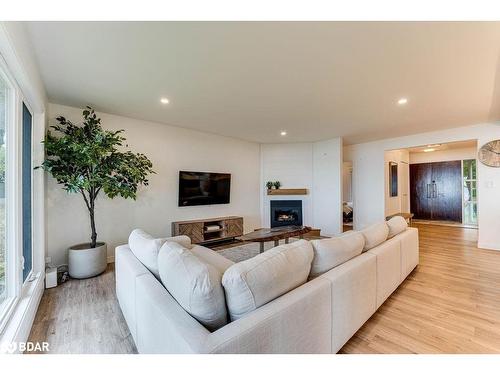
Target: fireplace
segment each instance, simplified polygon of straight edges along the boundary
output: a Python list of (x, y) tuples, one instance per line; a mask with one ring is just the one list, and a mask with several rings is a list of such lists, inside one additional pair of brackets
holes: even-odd
[(271, 200), (270, 205), (270, 221), (271, 227), (275, 227), (292, 225), (296, 225), (301, 226), (303, 222), (302, 219), (302, 200)]

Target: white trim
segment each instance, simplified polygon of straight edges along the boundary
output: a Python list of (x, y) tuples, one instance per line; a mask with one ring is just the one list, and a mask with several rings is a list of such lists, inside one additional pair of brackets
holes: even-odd
[(500, 247), (499, 247), (497, 242), (496, 244), (490, 243), (492, 244), (483, 242), (479, 243), (479, 241), (477, 245), (479, 247), (477, 248), (488, 250), (500, 251)]
[(28, 283), (27, 286), (23, 292), (23, 296), (19, 300), (16, 306), (15, 311), (10, 318), (9, 323), (0, 339), (0, 348), (6, 348), (10, 343), (17, 342), (25, 342), (28, 340), (31, 329), (44, 289), (44, 273), (39, 273), (32, 282)]
[(19, 205), (19, 151), (17, 146), (18, 142), (18, 126), (15, 125), (19, 122), (18, 99), (18, 88), (2, 56), (0, 54), (0, 74), (9, 86), (10, 92), (7, 99), (7, 118), (5, 131), (6, 137), (6, 151), (5, 202), (5, 224), (7, 229), (5, 238), (6, 256), (6, 282), (8, 299), (7, 308), (0, 316), (0, 334), (2, 333), (15, 309), (20, 294), (19, 261), (18, 221)]

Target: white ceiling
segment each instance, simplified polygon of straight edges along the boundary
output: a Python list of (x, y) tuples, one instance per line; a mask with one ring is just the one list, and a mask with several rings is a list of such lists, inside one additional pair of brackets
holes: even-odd
[[(500, 84), (499, 69), (500, 23), (327, 22), (26, 22), (50, 101), (71, 106), (93, 105), (97, 110), (264, 143), (314, 141), (343, 135), (348, 144), (433, 130), (467, 125), (500, 118)], [(408, 98), (407, 106), (397, 106), (396, 101), (402, 97)], [(165, 95), (171, 103), (163, 106), (158, 100)], [(289, 132), (285, 138), (279, 135), (281, 129)]]

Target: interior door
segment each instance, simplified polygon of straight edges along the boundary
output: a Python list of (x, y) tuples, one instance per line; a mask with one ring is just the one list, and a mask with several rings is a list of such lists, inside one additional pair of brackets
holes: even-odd
[(411, 211), (414, 215), (414, 218), (419, 219), (432, 220), (432, 209), (430, 195), (430, 186), (432, 179), (432, 165), (429, 163), (423, 163), (419, 164), (410, 164), (410, 205)]
[(462, 207), (461, 160), (456, 161), (432, 163), (432, 191), (431, 195), (432, 205), (432, 220), (440, 220), (462, 222)]

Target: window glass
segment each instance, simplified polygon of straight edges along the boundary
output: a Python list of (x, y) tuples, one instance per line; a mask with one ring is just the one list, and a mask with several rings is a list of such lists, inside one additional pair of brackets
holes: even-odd
[(6, 288), (6, 217), (5, 182), (6, 160), (6, 134), (7, 108), (8, 88), (6, 83), (0, 76), (0, 305), (6, 298), (7, 291)]
[(477, 225), (477, 182), (476, 159), (471, 159), (469, 160), (463, 160), (463, 178), (464, 182), (463, 189), (463, 202), (464, 206), (463, 211), (464, 215), (463, 220), (464, 224), (473, 225)]
[(23, 268), (23, 280), (24, 282), (32, 271), (32, 188), (32, 146), (32, 116), (29, 110), (23, 102), (23, 113), (22, 117), (23, 125), (22, 140), (23, 138), (22, 151), (22, 199), (23, 235), (23, 255), (24, 259)]

